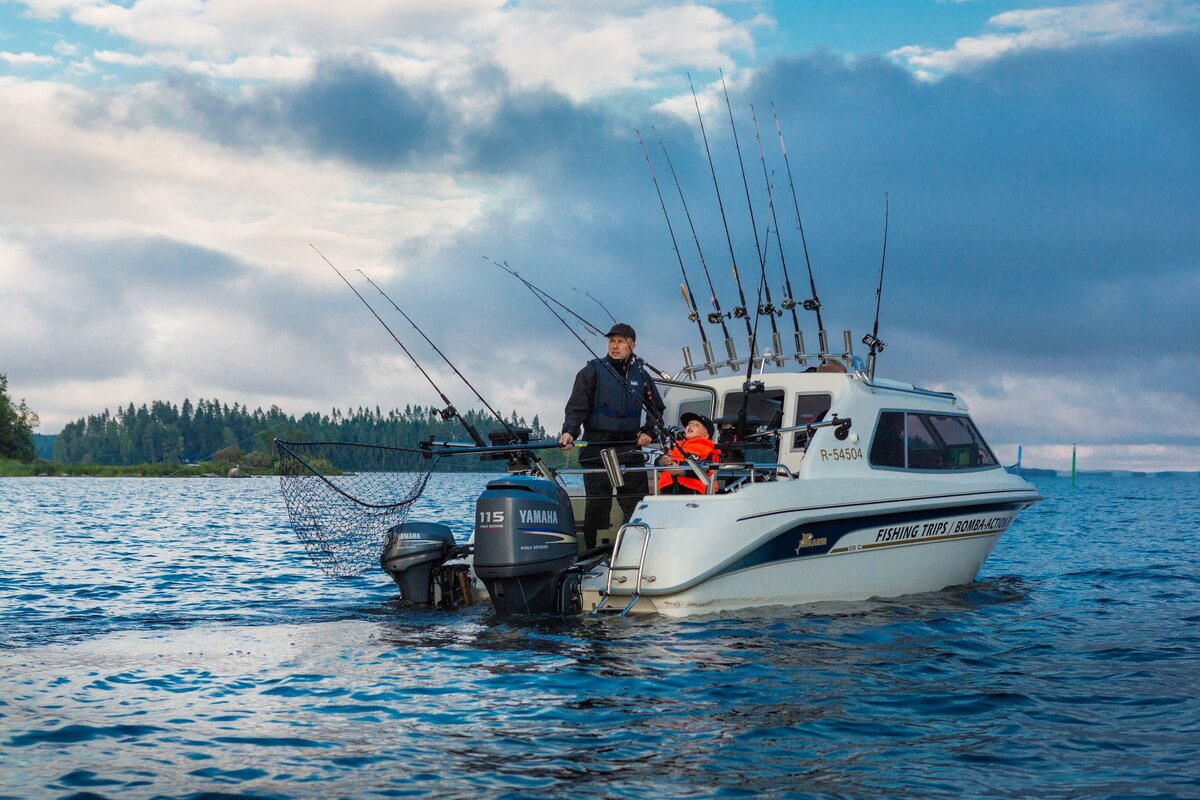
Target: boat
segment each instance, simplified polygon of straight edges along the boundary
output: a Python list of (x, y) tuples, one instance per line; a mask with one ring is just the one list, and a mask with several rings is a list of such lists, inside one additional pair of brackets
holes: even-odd
[[(574, 480), (582, 470), (552, 469), (536, 454), (558, 442), (535, 442), (492, 411), (504, 429), (490, 432), (487, 441), (464, 421), (472, 442), (424, 442), (416, 449), (333, 443), (279, 442), (281, 478), (294, 529), (319, 564), (335, 574), (353, 574), (376, 557), (409, 603), (455, 608), (484, 594), (500, 614), (652, 613), (675, 618), (767, 606), (862, 600), (929, 592), (972, 582), (1018, 513), (1041, 499), (1035, 486), (1002, 468), (958, 395), (875, 376), (883, 270), (881, 261), (874, 330), (861, 338), (870, 353), (865, 361), (853, 352), (853, 336), (845, 330), (840, 354), (829, 347), (809, 263), (810, 300), (783, 299), (776, 309), (767, 290), (755, 313), (747, 305), (735, 265), (741, 306), (722, 313), (710, 278), (714, 308), (706, 320), (722, 329), (729, 359), (719, 361), (713, 353), (677, 246), (689, 315), (703, 340), (704, 362), (697, 365), (683, 346), (683, 367), (671, 376), (649, 367), (667, 408), (655, 423), (662, 453), (682, 435), (671, 424), (687, 411), (712, 420), (720, 456), (711, 463), (689, 459), (684, 467), (705, 489), (698, 495), (657, 494), (659, 466), (651, 449), (644, 465), (622, 466), (609, 450), (603, 468), (616, 486), (630, 470), (649, 471), (651, 489), (626, 522), (614, 501), (610, 526), (587, 551), (581, 529), (586, 499)], [(490, 481), (476, 501), (472, 538), (460, 543), (446, 523), (407, 519), (436, 464), (463, 456), (507, 460), (510, 474)], [(819, 349), (806, 354), (795, 308), (816, 311)], [(748, 355), (739, 359), (725, 321), (737, 318), (746, 324)], [(794, 352), (785, 354), (775, 322), (789, 309), (795, 330)], [(503, 263), (498, 265), (521, 281), (569, 328), (549, 301), (571, 311)], [(770, 319), (771, 353), (757, 350), (759, 318)], [(766, 257), (760, 248), (761, 291), (766, 290)], [(431, 379), (447, 406), (442, 418), (459, 415)], [(772, 203), (770, 230), (780, 230)], [(785, 292), (792, 293), (784, 262)]]
[[(750, 402), (758, 445), (741, 449), (743, 461), (714, 471), (711, 495), (649, 495), (614, 536), (612, 557), (599, 563), (581, 582), (582, 608), (679, 617), (760, 606), (860, 600), (934, 591), (972, 582), (1017, 513), (1041, 499), (1035, 487), (1003, 469), (971, 419), (966, 403), (953, 393), (926, 390), (898, 381), (870, 378), (865, 371), (823, 372), (798, 369), (761, 374)], [(717, 445), (733, 433), (744, 395), (741, 375), (663, 387), (667, 420), (687, 411), (712, 410), (719, 429)]]
[[(848, 346), (846, 352), (839, 357), (794, 355), (782, 369), (772, 357), (759, 357), (753, 381), (739, 373), (701, 377), (702, 367), (658, 382), (669, 421), (688, 411), (714, 419), (721, 462), (695, 464), (709, 491), (699, 495), (658, 495), (653, 488), (624, 524), (615, 502), (612, 528), (600, 532), (596, 551), (584, 552), (582, 531), (584, 495), (568, 478), (584, 470), (550, 470), (525, 455), (544, 444), (506, 441), (501, 433), (492, 444), (426, 442), (419, 456), (429, 463), (473, 454), (510, 459), (511, 473), (490, 481), (476, 503), (474, 534), (460, 544), (446, 524), (406, 519), (389, 526), (380, 563), (394, 579), (404, 599), (422, 605), (455, 606), (484, 593), (501, 613), (650, 613), (679, 617), (766, 606), (895, 597), (970, 583), (1020, 511), (1042, 499), (1034, 486), (1004, 469), (979, 432), (961, 396), (870, 376)], [(362, 491), (318, 470), (298, 465), (290, 471), (308, 486), (333, 486), (342, 505), (361, 500)], [(418, 496), (432, 466), (399, 469), (387, 458), (372, 469), (343, 471), (346, 476), (421, 475)], [(658, 474), (652, 451), (646, 467), (607, 465), (616, 480), (633, 468)], [(281, 451), (325, 446), (322, 464), (332, 464), (327, 444), (284, 442)], [(378, 514), (384, 503), (363, 501), (377, 527), (391, 520)], [(308, 518), (327, 525), (331, 512), (309, 509)], [(387, 455), (399, 449), (372, 446), (371, 451)]]

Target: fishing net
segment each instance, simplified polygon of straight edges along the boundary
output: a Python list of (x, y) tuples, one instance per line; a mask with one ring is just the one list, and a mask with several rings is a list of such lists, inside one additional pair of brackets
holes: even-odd
[(314, 562), (326, 573), (338, 577), (356, 576), (378, 565), (388, 529), (405, 521), (412, 506), (424, 489), (437, 459), (419, 450), (371, 445), (330, 442), (289, 442), (275, 440), (280, 459), (280, 481), (293, 529)]

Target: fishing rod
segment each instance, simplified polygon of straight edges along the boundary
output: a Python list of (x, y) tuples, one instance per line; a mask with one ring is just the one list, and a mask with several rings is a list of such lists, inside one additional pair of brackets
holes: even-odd
[(887, 192), (885, 195), (885, 221), (883, 241), (883, 253), (881, 259), (881, 264), (879, 282), (876, 293), (876, 306), (873, 332), (863, 337), (862, 342), (869, 347), (867, 371), (869, 380), (874, 378), (876, 355), (884, 350), (886, 344), (878, 338), (880, 308), (886, 252), (889, 212), (890, 205)]
[(424, 339), (476, 396), (512, 437), (516, 438), (517, 434), (506, 420), (496, 411), (470, 382), (426, 334), (395, 302), (390, 296), (360, 269), (356, 268), (357, 272), (389, 302)]
[(457, 410), (430, 376), (387, 324), (334, 264), (319, 251), (311, 242), (310, 247), (332, 268), (388, 332), (434, 389), (446, 406), (444, 410), (436, 411), (443, 421), (452, 418), (458, 419), (477, 446), (486, 446), (484, 441), (475, 429)]
[[(753, 380), (753, 372), (754, 358), (747, 358), (747, 366), (745, 379), (742, 388), (742, 402), (737, 415), (734, 442), (743, 442), (747, 439), (748, 409), (751, 394), (759, 394), (765, 392), (765, 385), (761, 380), (757, 381)], [(761, 303), (764, 288), (766, 284), (765, 259), (760, 264), (760, 281), (756, 300)], [(755, 317), (753, 335), (757, 336), (757, 328), (762, 315), (760, 314)], [(766, 233), (769, 241), (769, 224)], [(766, 356), (763, 356), (763, 363), (765, 368)]]
[[(741, 150), (726, 84), (722, 69), (721, 74), (721, 82), (725, 98), (739, 165), (743, 182), (760, 267), (760, 271), (765, 269), (765, 252), (760, 242)], [(772, 341), (776, 352), (777, 363), (783, 364), (778, 352), (782, 349), (775, 317), (775, 310), (771, 299), (769, 286), (760, 285), (759, 296), (756, 303), (757, 309), (756, 323), (754, 327), (755, 335), (757, 330), (757, 316), (768, 315), (773, 333)], [(765, 305), (761, 303), (764, 287), (767, 301)], [(768, 181), (768, 193), (770, 188)]]
[(734, 249), (716, 175), (715, 169), (700, 110), (698, 100), (690, 74), (688, 73), (689, 84), (692, 92), (706, 153), (716, 192), (720, 212), (732, 262), (732, 270), (738, 290), (741, 306), (733, 309), (729, 312), (731, 317), (744, 319), (749, 339), (750, 354), (752, 360), (755, 353), (755, 344), (749, 318), (746, 309), (746, 302), (737, 267)]
[[(783, 247), (781, 233), (773, 201), (773, 187), (769, 178), (765, 160), (765, 156), (755, 110), (753, 104), (750, 107), (765, 181), (768, 193), (771, 221), (775, 226), (777, 233), (777, 243), (785, 280), (785, 289), (788, 293), (788, 298), (780, 302), (785, 308), (790, 297), (790, 280)], [(795, 309), (795, 304), (793, 300), (789, 307), (794, 325), (794, 331), (797, 355), (803, 354), (803, 339)], [(774, 342), (777, 354), (781, 352), (781, 343), (776, 332)], [(768, 296), (768, 305), (770, 300)]]
[[(664, 215), (668, 228), (674, 251), (677, 257), (683, 279), (682, 289), (686, 301), (690, 301), (690, 309), (689, 318), (696, 323), (700, 334), (704, 351), (710, 365), (710, 371), (715, 372), (711, 367), (712, 359), (708, 357), (711, 352), (711, 347), (699, 313), (694, 294), (691, 289), (686, 270), (658, 182), (647, 150), (639, 130), (635, 129)], [(690, 351), (684, 347), (684, 358), (686, 366), (691, 367)]]
[(499, 262), (484, 256), (484, 258), (507, 272), (519, 280), (537, 296), (542, 297), (557, 305), (582, 323), (593, 335), (602, 336), (606, 335), (602, 330), (548, 293), (531, 283), (505, 262)]
[[(605, 333), (564, 304), (528, 280), (505, 262), (499, 262), (484, 256), (483, 258), (504, 270), (521, 282), (544, 303), (548, 300), (554, 303), (583, 323), (594, 335), (606, 337)], [(639, 356), (637, 359), (646, 367), (666, 380), (671, 380), (671, 375), (660, 369)], [(574, 333), (573, 329), (564, 321), (570, 331)]]
[[(821, 304), (818, 296), (808, 251), (789, 160), (779, 119), (772, 101), (772, 112), (776, 125), (781, 149), (787, 172), (798, 227), (801, 237), (803, 250), (810, 283), (811, 298), (803, 301), (802, 306), (806, 311), (815, 311), (818, 325), (819, 347), (819, 355), (823, 361), (828, 351), (828, 345), (827, 336), (821, 314)], [(791, 309), (796, 306), (789, 279), (787, 285)]]
[[(656, 428), (661, 428), (663, 424), (661, 414), (643, 397), (637, 396), (608, 360), (597, 355), (575, 330), (547, 301), (550, 296), (535, 286), (507, 264), (488, 259), (494, 264), (520, 280), (568, 330), (584, 347), (593, 358), (605, 366), (614, 377), (648, 414), (648, 418)], [(665, 379), (670, 380), (670, 376), (650, 364), (640, 357), (631, 354), (631, 360), (634, 365), (647, 368), (659, 374)]]
[[(666, 425), (659, 410), (650, 401), (646, 395), (638, 396), (617, 371), (607, 358), (602, 358), (595, 353), (570, 325), (547, 301), (550, 296), (535, 286), (508, 265), (488, 258), (494, 264), (520, 280), (585, 348), (592, 357), (606, 368), (609, 373), (640, 406), (646, 413), (648, 420), (658, 435), (659, 444), (665, 451), (672, 447), (677, 447), (692, 470), (702, 478), (705, 474), (694, 456), (683, 449), (683, 436), (681, 432), (673, 430)], [(631, 365), (643, 369), (649, 369), (657, 373), (667, 380), (671, 380), (671, 376), (659, 369), (642, 358), (631, 353), (630, 359)], [(610, 447), (622, 443), (607, 443)], [(564, 310), (571, 311), (560, 303)]]
[[(731, 367), (736, 361), (736, 353), (733, 341), (726, 326), (724, 315), (721, 310), (714, 285), (702, 251), (701, 245), (677, 175), (664, 143), (659, 136), (659, 141), (673, 178), (683, 207), (706, 279), (710, 289), (710, 298), (715, 311), (707, 315), (707, 319), (710, 324), (719, 323), (723, 333)], [(715, 364), (715, 357), (710, 347), (705, 347), (705, 355), (707, 364), (711, 365)], [(692, 308), (697, 308), (693, 296), (691, 302)], [(710, 367), (710, 372), (716, 372)]]
[(606, 314), (614, 324), (618, 321), (616, 319), (611, 313), (604, 304), (588, 292), (582, 291), (572, 286), (573, 290), (584, 295), (595, 302)]

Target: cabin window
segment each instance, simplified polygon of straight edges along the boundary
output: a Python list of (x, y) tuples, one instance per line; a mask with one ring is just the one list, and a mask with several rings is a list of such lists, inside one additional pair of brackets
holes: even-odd
[(905, 416), (903, 412), (881, 412), (875, 431), (868, 459), (873, 466), (904, 468), (906, 464), (905, 457)]
[(874, 466), (928, 470), (948, 470), (993, 467), (998, 463), (971, 420), (967, 416), (885, 411), (880, 415), (870, 450), (869, 461)]
[(928, 428), (922, 414), (907, 414), (907, 420), (906, 441), (907, 445), (907, 466), (911, 469), (940, 469), (943, 465), (941, 449)]
[(688, 383), (654, 379), (665, 404), (665, 422), (669, 425), (677, 425), (681, 414), (689, 412), (712, 418), (716, 407), (716, 393), (711, 387)]
[[(828, 394), (802, 394), (797, 396), (795, 420), (792, 424), (801, 425), (822, 421), (832, 405), (832, 396)], [(802, 430), (794, 433), (792, 445), (793, 449), (802, 449), (808, 445), (808, 432)]]
[(939, 441), (942, 452), (942, 468), (949, 469), (977, 468), (994, 466), (998, 463), (970, 419), (964, 416), (952, 415), (920, 415)]

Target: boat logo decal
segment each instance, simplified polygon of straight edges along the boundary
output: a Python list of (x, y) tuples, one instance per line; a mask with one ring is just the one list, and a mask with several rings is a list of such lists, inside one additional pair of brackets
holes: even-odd
[(823, 546), (827, 544), (827, 537), (815, 537), (813, 533), (809, 532), (805, 532), (801, 534), (794, 550), (798, 556), (802, 549)]

